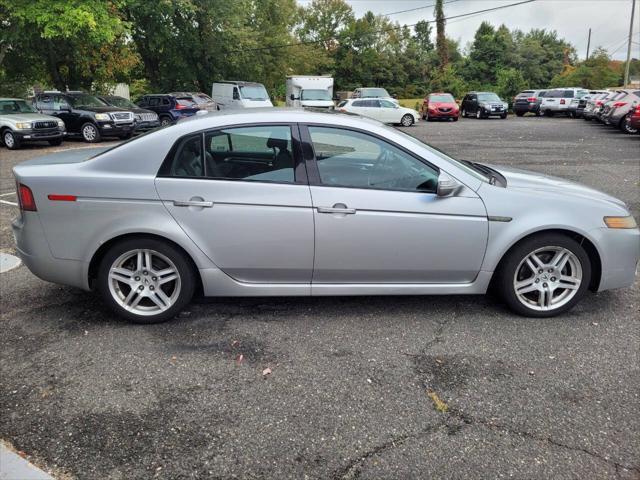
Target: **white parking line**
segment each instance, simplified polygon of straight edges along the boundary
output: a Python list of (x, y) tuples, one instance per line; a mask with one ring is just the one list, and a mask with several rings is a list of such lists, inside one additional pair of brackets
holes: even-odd
[(0, 197), (14, 195), (16, 195), (16, 192), (6, 192), (8, 193), (4, 193), (0, 194)]
[(18, 206), (18, 203), (5, 200), (0, 200), (0, 204), (4, 204), (14, 206)]

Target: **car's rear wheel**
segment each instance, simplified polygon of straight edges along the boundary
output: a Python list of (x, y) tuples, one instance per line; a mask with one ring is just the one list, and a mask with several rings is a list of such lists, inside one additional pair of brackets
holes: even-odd
[(191, 300), (195, 287), (194, 271), (189, 260), (182, 251), (163, 241), (150, 238), (132, 238), (116, 244), (106, 254), (101, 261), (98, 272), (98, 288), (109, 307), (119, 315), (134, 323), (147, 324), (163, 322), (175, 317)]
[(414, 120), (413, 116), (409, 114), (405, 114), (401, 119), (401, 125), (405, 127), (408, 127), (414, 124)]
[(11, 130), (8, 129), (3, 132), (2, 137), (3, 143), (8, 149), (12, 150), (20, 148), (21, 141), (15, 136)]
[(81, 134), (85, 142), (94, 143), (101, 141), (101, 136), (97, 126), (92, 123), (87, 122), (83, 125), (81, 129)]
[(497, 278), (498, 288), (508, 306), (518, 314), (531, 317), (551, 317), (565, 312), (573, 307), (582, 297), (588, 288), (591, 278), (591, 263), (585, 250), (578, 242), (562, 234), (548, 233), (534, 236), (522, 242), (512, 249), (502, 263)]
[(621, 130), (628, 134), (633, 134), (638, 133), (639, 129), (631, 127), (631, 117), (627, 115), (622, 121), (620, 126)]
[(173, 123), (171, 117), (164, 115), (160, 117), (160, 125), (164, 127), (165, 126), (170, 125)]

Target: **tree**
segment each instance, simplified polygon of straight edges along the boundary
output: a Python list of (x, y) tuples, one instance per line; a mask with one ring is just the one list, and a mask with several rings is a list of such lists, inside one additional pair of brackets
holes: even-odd
[(344, 0), (313, 0), (309, 6), (299, 8), (301, 24), (297, 31), (299, 38), (303, 41), (319, 42), (323, 46), (325, 50), (329, 50), (335, 47), (339, 33), (343, 31), (349, 23), (353, 21), (354, 17), (352, 9)]
[(551, 86), (559, 86), (576, 85), (591, 89), (599, 89), (619, 85), (622, 81), (621, 71), (613, 69), (610, 63), (610, 58), (606, 50), (602, 48), (596, 48), (593, 52), (589, 59), (579, 64), (575, 67), (566, 70), (552, 79)]
[(437, 33), (436, 40), (436, 46), (440, 63), (440, 69), (443, 70), (448, 63), (448, 52), (445, 31), (445, 19), (443, 9), (443, 0), (436, 0), (435, 8), (436, 26)]
[(0, 0), (0, 21), (3, 27), (0, 36), (0, 67), (4, 81), (10, 81), (26, 75), (34, 80), (53, 85), (60, 89), (83, 87), (89, 89), (94, 85), (107, 82), (113, 82), (126, 77), (139, 61), (126, 37), (127, 26), (120, 16), (116, 0), (87, 0), (80, 2), (72, 0)]
[(526, 88), (527, 84), (520, 71), (513, 68), (503, 68), (498, 71), (497, 76), (496, 90), (499, 95), (510, 103), (512, 102), (512, 98)]

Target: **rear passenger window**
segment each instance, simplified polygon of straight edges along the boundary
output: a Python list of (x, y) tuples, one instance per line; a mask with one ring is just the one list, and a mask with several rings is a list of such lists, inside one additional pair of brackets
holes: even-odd
[(206, 177), (220, 179), (271, 182), (288, 183), (294, 183), (295, 179), (294, 170), (295, 165), (290, 127), (266, 125), (262, 126), (234, 128), (214, 131), (205, 133), (205, 161)]
[(574, 96), (574, 91), (572, 90), (565, 90), (563, 96), (566, 98), (573, 98)]
[(202, 150), (202, 136), (198, 134), (181, 140), (176, 146), (170, 168), (168, 172), (170, 176), (179, 177), (203, 177), (205, 174)]

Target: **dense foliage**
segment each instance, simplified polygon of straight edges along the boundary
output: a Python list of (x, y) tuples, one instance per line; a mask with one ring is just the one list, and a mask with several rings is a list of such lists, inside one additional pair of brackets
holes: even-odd
[[(283, 96), (285, 75), (294, 74), (333, 74), (337, 90), (349, 90), (359, 86), (382, 86), (400, 97), (413, 98), (435, 90), (447, 90), (458, 96), (468, 89), (491, 89), (508, 98), (522, 89), (566, 85), (598, 88), (619, 85), (622, 80), (621, 64), (610, 61), (606, 51), (599, 49), (586, 62), (578, 62), (574, 47), (554, 32), (543, 30), (517, 31), (483, 22), (477, 30), (473, 41), (462, 50), (458, 42), (446, 36), (446, 23), (441, 0), (436, 3), (437, 25), (422, 20), (411, 28), (369, 12), (357, 19), (345, 0), (314, 0), (306, 6), (299, 6), (295, 0), (156, 0), (0, 0), (0, 95), (24, 95), (31, 86), (71, 89), (101, 90), (114, 82), (129, 82), (134, 94), (145, 91), (197, 90), (208, 92), (213, 81), (227, 78), (260, 81), (277, 96)], [(632, 66), (632, 75), (640, 70), (637, 59)]]

